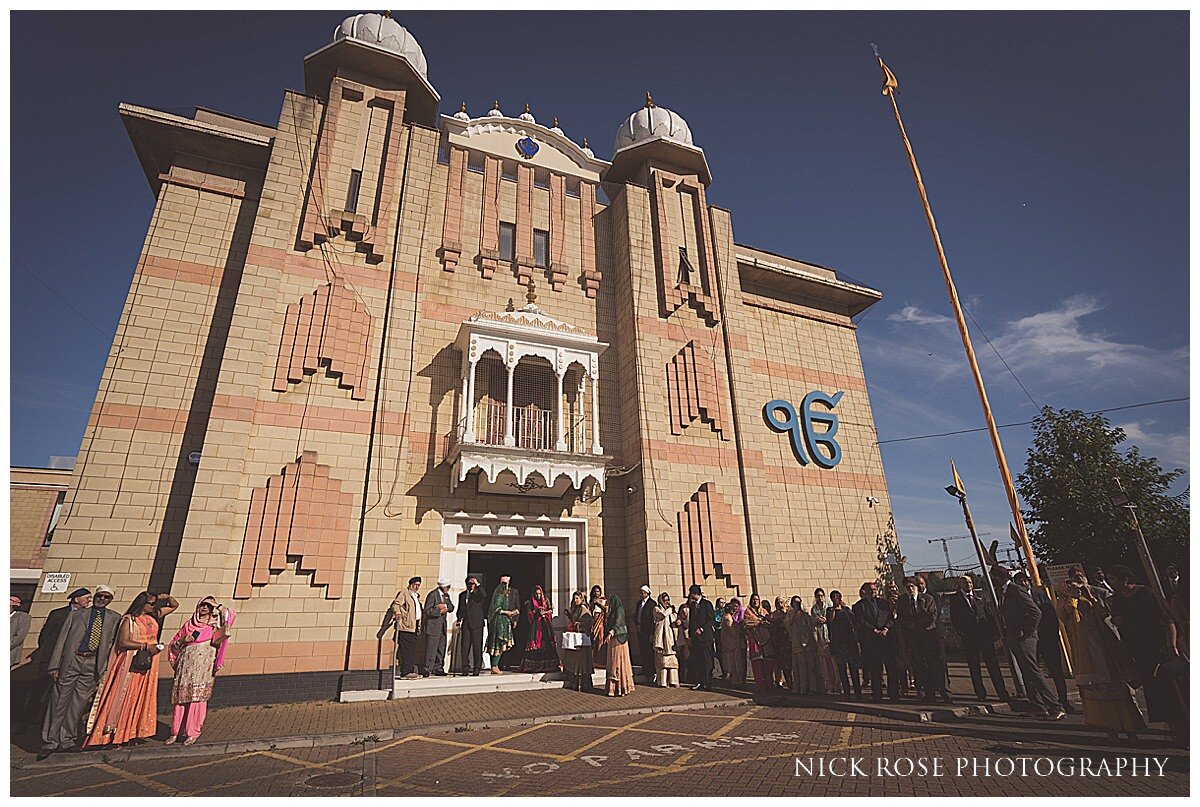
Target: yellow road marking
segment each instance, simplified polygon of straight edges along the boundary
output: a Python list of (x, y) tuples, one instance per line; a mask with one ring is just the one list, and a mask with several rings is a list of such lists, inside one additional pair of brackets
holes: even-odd
[(842, 728), (839, 737), (839, 744), (846, 744), (850, 741), (856, 717), (856, 713), (850, 712), (847, 717), (847, 725)]
[(168, 796), (180, 795), (180, 791), (168, 785), (145, 776), (123, 770), (107, 763), (101, 763), (95, 766), (124, 780), (138, 784)]
[[(586, 790), (604, 785), (618, 784), (627, 785), (630, 781), (660, 777), (670, 774), (720, 765), (730, 766), (796, 756), (794, 751), (775, 754), (706, 761), (678, 767), (672, 766), (660, 767), (641, 773), (616, 779), (600, 780), (584, 783), (560, 790), (544, 792), (543, 796), (559, 795), (582, 790)], [(862, 743), (854, 745), (839, 745), (808, 750), (807, 754), (819, 754), (833, 751), (852, 750), (942, 739), (954, 735), (942, 734), (922, 737), (909, 737), (875, 743)]]
[(78, 766), (70, 767), (57, 767), (22, 777), (12, 777), (14, 782), (18, 781), (22, 782), (44, 777), (60, 775), (65, 772), (72, 772), (96, 766), (97, 762), (86, 762)]
[[(512, 749), (497, 748), (497, 744), (529, 733), (542, 728), (545, 724), (538, 724), (507, 735), (494, 739), (485, 744), (469, 747), (444, 759), (438, 760), (421, 767), (404, 775), (377, 785), (377, 789), (396, 785), (421, 774), (431, 769), (460, 759), (483, 750), (498, 750), (503, 751)], [(562, 758), (557, 755), (546, 754), (555, 758)]]
[(576, 749), (566, 758), (571, 760), (576, 759), (586, 751), (590, 750), (602, 743), (607, 741), (648, 722), (663, 713), (652, 713), (625, 726), (615, 727), (603, 727), (610, 729), (609, 733), (599, 738)]
[[(678, 736), (707, 737), (703, 733), (687, 732), (682, 732), (675, 730), (651, 729), (629, 726), (624, 729), (630, 732), (640, 732), (658, 734), (666, 734)], [(546, 725), (550, 725), (574, 728), (585, 728), (603, 731), (608, 731), (615, 727), (599, 725), (590, 725), (578, 723), (565, 723), (553, 722)]]
[[(754, 706), (742, 714), (729, 718), (725, 724), (715, 732), (707, 735), (707, 739), (714, 739), (720, 737), (727, 731), (740, 724), (751, 717), (760, 710), (760, 706)], [(671, 769), (681, 769), (694, 757), (697, 752), (688, 752), (673, 760), (665, 767)]]

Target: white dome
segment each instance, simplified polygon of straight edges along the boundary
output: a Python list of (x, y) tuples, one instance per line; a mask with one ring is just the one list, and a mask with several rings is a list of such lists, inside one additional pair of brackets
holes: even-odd
[(614, 152), (631, 145), (655, 138), (662, 137), (688, 145), (693, 145), (692, 135), (687, 123), (682, 117), (670, 110), (663, 107), (654, 106), (652, 101), (648, 98), (646, 106), (633, 113), (621, 126), (618, 130), (614, 144)]
[(370, 44), (392, 52), (405, 58), (414, 69), (423, 77), (427, 79), (427, 63), (421, 48), (413, 36), (392, 18), (373, 13), (365, 13), (346, 18), (335, 31), (333, 40), (352, 39)]

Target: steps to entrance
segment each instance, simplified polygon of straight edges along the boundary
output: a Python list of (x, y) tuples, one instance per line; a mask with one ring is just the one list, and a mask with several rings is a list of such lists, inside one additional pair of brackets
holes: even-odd
[[(447, 676), (412, 679), (396, 678), (391, 695), (392, 699), (427, 697), (456, 694), (465, 694), (544, 689), (560, 689), (564, 687), (566, 677), (561, 673), (525, 673), (511, 672), (493, 676), (489, 671), (477, 676)], [(593, 674), (593, 685), (603, 689), (605, 682), (605, 671), (599, 671)]]

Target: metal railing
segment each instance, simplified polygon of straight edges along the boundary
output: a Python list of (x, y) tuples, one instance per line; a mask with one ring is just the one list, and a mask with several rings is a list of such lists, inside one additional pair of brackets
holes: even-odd
[[(556, 412), (534, 406), (513, 408), (513, 433), (515, 447), (534, 451), (555, 451), (557, 444)], [(501, 401), (483, 400), (477, 404), (474, 416), (474, 444), (504, 446), (507, 423), (507, 404)], [(564, 437), (567, 453), (591, 454), (589, 430), (590, 416), (581, 413), (576, 419), (565, 424)], [(466, 419), (460, 419), (446, 439), (446, 451), (456, 444), (466, 443)]]

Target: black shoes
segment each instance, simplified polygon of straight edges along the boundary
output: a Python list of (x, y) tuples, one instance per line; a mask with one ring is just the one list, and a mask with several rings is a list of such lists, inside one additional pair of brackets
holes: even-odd
[(44, 747), (39, 750), (36, 756), (36, 761), (43, 761), (51, 756), (57, 749), (53, 748), (46, 748)]

